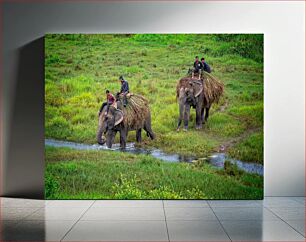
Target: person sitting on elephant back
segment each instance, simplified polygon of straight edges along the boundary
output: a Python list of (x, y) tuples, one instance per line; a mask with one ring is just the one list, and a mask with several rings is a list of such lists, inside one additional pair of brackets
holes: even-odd
[(120, 76), (119, 79), (121, 82), (121, 87), (120, 94), (124, 95), (123, 96), (123, 106), (126, 107), (127, 103), (127, 98), (126, 96), (129, 92), (129, 85), (127, 81), (125, 80), (123, 76)]
[(211, 73), (211, 69), (209, 65), (205, 62), (205, 58), (203, 58), (205, 57), (201, 58), (202, 68), (202, 70), (206, 72)]
[(199, 60), (198, 56), (195, 57), (194, 68), (192, 74), (192, 78), (194, 78), (194, 73), (198, 73), (199, 77), (198, 75), (198, 78), (200, 80), (202, 68), (203, 68), (202, 64)]
[(107, 90), (106, 91), (106, 97), (107, 101), (102, 103), (102, 105), (99, 111), (99, 117), (104, 107), (107, 105), (107, 109), (106, 112), (108, 112), (109, 108), (109, 106), (113, 105), (116, 100), (113, 94), (109, 92), (111, 91)]

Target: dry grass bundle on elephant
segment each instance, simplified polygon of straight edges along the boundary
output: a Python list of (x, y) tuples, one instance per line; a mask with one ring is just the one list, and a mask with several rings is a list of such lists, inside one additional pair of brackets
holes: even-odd
[[(137, 142), (141, 142), (141, 132), (143, 128), (147, 132), (147, 136), (154, 140), (155, 136), (151, 127), (151, 116), (149, 107), (148, 102), (145, 98), (139, 95), (133, 94), (127, 94), (127, 103), (126, 107), (123, 106), (122, 97), (121, 95), (115, 104), (110, 106), (107, 113), (107, 106), (104, 107), (99, 117), (99, 122), (97, 134), (97, 142), (102, 145), (106, 142), (107, 147), (111, 148), (115, 138), (117, 132), (121, 133), (120, 134), (120, 146), (125, 149), (128, 133), (129, 131), (136, 130), (136, 138)], [(104, 135), (106, 134), (106, 140)]]
[(188, 124), (190, 116), (190, 110), (193, 106), (196, 110), (196, 129), (202, 128), (202, 124), (207, 121), (209, 115), (209, 111), (211, 106), (213, 102), (218, 102), (224, 90), (224, 85), (218, 80), (207, 72), (204, 72), (200, 80), (193, 78), (189, 76), (180, 79), (176, 87), (176, 95), (179, 102), (179, 116), (177, 129), (178, 131), (183, 120), (184, 122), (184, 130), (188, 130)]

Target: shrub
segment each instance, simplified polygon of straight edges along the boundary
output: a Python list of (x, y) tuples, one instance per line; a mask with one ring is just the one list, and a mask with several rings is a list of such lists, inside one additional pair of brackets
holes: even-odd
[(48, 174), (46, 174), (45, 177), (45, 197), (48, 198), (56, 198), (56, 194), (59, 189), (59, 184), (54, 178), (54, 177)]
[(55, 54), (49, 54), (51, 55), (47, 55), (45, 59), (45, 63), (46, 65), (50, 64), (54, 64), (62, 62), (61, 61), (61, 60), (59, 56)]

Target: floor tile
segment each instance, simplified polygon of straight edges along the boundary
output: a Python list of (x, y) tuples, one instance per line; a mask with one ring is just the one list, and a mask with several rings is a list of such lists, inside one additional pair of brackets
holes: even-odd
[(70, 207), (68, 208), (75, 207), (84, 207), (88, 208), (96, 201), (94, 200), (50, 200), (46, 201), (46, 207)]
[(207, 203), (212, 207), (262, 207), (263, 205), (263, 201), (261, 200), (212, 200)]
[(81, 220), (105, 220), (107, 221), (114, 220), (165, 220), (163, 208), (157, 208), (129, 207), (130, 208), (124, 207), (118, 207), (116, 208), (90, 208), (84, 215)]
[(10, 233), (5, 236), (6, 240), (29, 241), (45, 241), (43, 240), (50, 241), (60, 241), (62, 237), (66, 234), (75, 222), (73, 221), (50, 221), (38, 220), (32, 221), (26, 220), (28, 221), (23, 221), (13, 228), (12, 228)]
[(16, 207), (23, 208), (32, 207), (37, 208), (46, 206), (45, 205), (45, 200), (26, 199), (13, 198), (1, 198), (1, 207), (6, 207), (11, 208)]
[(163, 207), (162, 200), (96, 200), (92, 207), (94, 208), (113, 207)]
[(301, 233), (301, 234), (305, 236), (305, 220), (286, 220), (285, 222), (289, 224), (291, 226), (296, 230)]
[(168, 241), (167, 231), (165, 221), (79, 221), (67, 235), (63, 241)]
[(305, 197), (293, 197), (293, 199), (305, 206)]
[(217, 219), (213, 212), (210, 208), (195, 208), (197, 207), (189, 208), (172, 207), (166, 208), (165, 206), (165, 210), (166, 216), (167, 221), (174, 220), (214, 220), (216, 221)]
[(70, 208), (56, 207), (49, 207), (51, 208), (45, 207), (47, 208), (42, 208), (37, 211), (26, 218), (26, 220), (75, 220), (75, 221), (79, 219), (84, 213), (87, 209), (86, 207), (74, 207)]
[(284, 207), (286, 208), (278, 207), (271, 207), (270, 210), (282, 219), (285, 220), (301, 220), (305, 219), (305, 207)]
[(233, 241), (241, 241), (245, 240), (250, 241), (304, 241), (304, 237), (297, 232), (285, 223), (282, 221), (263, 221), (255, 220), (253, 221), (221, 221), (221, 222), (225, 229), (228, 234)]
[(164, 207), (209, 207), (207, 201), (203, 200), (164, 200)]
[(263, 203), (264, 206), (267, 207), (303, 207), (303, 204), (297, 201), (295, 198), (291, 197), (265, 197)]
[(222, 228), (218, 221), (167, 221), (168, 230), (169, 234), (170, 241), (230, 241), (228, 237)]
[(218, 218), (221, 220), (279, 220), (279, 218), (273, 214), (273, 213), (264, 208), (257, 207), (253, 208), (240, 208), (236, 207), (230, 208), (223, 208), (219, 207), (217, 208), (213, 208), (213, 210)]
[(1, 209), (1, 220), (20, 220), (25, 218), (30, 215), (36, 211), (40, 209), (41, 208), (36, 208), (30, 207), (24, 208), (6, 207), (2, 208)]

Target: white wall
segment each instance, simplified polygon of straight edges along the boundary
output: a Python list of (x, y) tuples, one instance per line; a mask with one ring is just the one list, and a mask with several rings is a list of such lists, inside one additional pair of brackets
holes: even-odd
[[(92, 2), (85, 3), (80, 2), (46, 3), (3, 3), (3, 80), (4, 116), (2, 116), (4, 136), (3, 160), (4, 186), (3, 194), (16, 196), (34, 194), (41, 197), (43, 193), (43, 99), (38, 103), (33, 101), (30, 106), (26, 106), (27, 98), (35, 95), (35, 81), (32, 89), (27, 89), (25, 94), (18, 99), (16, 90), (22, 77), (16, 78), (21, 63), (19, 53), (21, 47), (36, 39), (41, 37), (46, 33), (128, 33), (132, 32), (155, 33), (265, 33), (264, 99), (265, 148), (265, 196), (303, 196), (305, 189), (305, 42), (305, 5), (303, 1), (297, 2), (257, 2), (253, 1), (247, 2), (210, 1), (197, 2), (160, 2)], [(24, 103), (25, 110), (30, 109), (37, 110), (32, 113), (24, 116), (16, 121), (14, 114), (18, 113), (15, 102)], [(37, 71), (29, 62), (27, 70)], [(19, 134), (12, 134), (16, 127), (20, 129)], [(36, 84), (40, 87), (39, 91), (43, 93), (42, 84)], [(200, 19), (202, 24), (195, 23), (195, 19)], [(14, 142), (21, 138), (24, 142)], [(43, 82), (39, 75), (37, 81)]]

